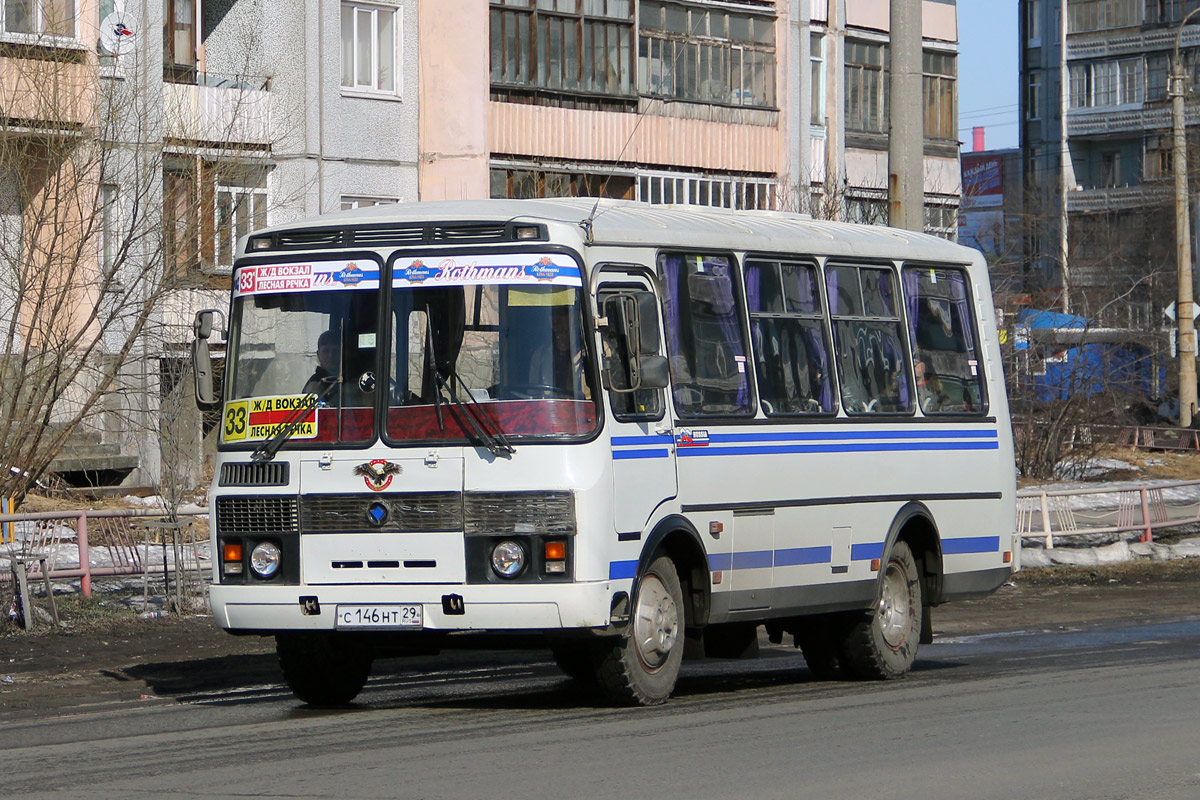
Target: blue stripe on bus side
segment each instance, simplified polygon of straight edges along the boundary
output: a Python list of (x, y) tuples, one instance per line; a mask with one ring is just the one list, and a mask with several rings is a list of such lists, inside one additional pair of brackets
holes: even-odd
[[(827, 546), (726, 553), (713, 553), (708, 555), (708, 565), (711, 572), (832, 563), (832, 548)], [(943, 540), (942, 547), (944, 554), (957, 554), (999, 552), (1000, 537), (988, 537), (973, 537)], [(883, 557), (884, 542), (852, 544), (851, 561), (864, 561)], [(631, 578), (635, 575), (638, 561), (610, 562), (610, 579)]]
[(764, 433), (710, 433), (710, 441), (731, 443), (736, 442), (807, 441), (822, 440), (916, 439), (973, 438), (994, 439), (998, 438), (998, 432), (994, 429), (981, 430), (971, 429), (930, 430), (915, 427), (908, 429), (878, 430), (782, 432)]
[(659, 435), (633, 436), (619, 436), (611, 438), (611, 444), (614, 447), (627, 446), (635, 446), (657, 444), (671, 444), (674, 440), (670, 434), (661, 434)]
[(912, 442), (854, 442), (839, 444), (805, 445), (783, 445), (728, 447), (716, 447), (708, 446), (679, 448), (677, 453), (679, 457), (724, 456), (734, 455), (802, 454), (864, 452), (905, 452), (928, 451), (969, 450), (999, 450), (999, 441), (970, 441), (926, 442), (916, 441)]
[(996, 536), (984, 537), (969, 537), (949, 539), (942, 539), (942, 554), (960, 554), (994, 552), (1000, 551), (1000, 537)]
[(668, 448), (651, 448), (649, 449), (637, 449), (613, 451), (612, 456), (613, 460), (644, 459), (668, 458), (670, 453)]
[(638, 564), (638, 560), (631, 560), (627, 561), (618, 561), (610, 562), (610, 580), (629, 579), (635, 577)]

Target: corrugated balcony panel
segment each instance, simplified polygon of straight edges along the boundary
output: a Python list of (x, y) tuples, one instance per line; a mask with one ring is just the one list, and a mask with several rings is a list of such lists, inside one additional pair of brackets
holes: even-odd
[(163, 87), (166, 136), (176, 139), (205, 142), (248, 144), (267, 146), (271, 143), (271, 96), (269, 90), (165, 83)]
[[(1132, 133), (1148, 130), (1169, 129), (1172, 125), (1170, 108), (1165, 106), (1117, 110), (1101, 109), (1091, 111), (1077, 110), (1067, 113), (1067, 129), (1069, 137), (1103, 136), (1116, 133)], [(1190, 123), (1197, 121), (1196, 109), (1192, 108), (1187, 116)]]
[(34, 126), (48, 126), (72, 129), (95, 126), (98, 95), (97, 70), (90, 57), (83, 60), (28, 59), (8, 56), (0, 58), (0, 112), (18, 126), (24, 122)]
[(1067, 193), (1068, 211), (1072, 213), (1118, 210), (1164, 205), (1168, 203), (1173, 193), (1173, 187), (1166, 185), (1151, 185), (1146, 184), (1137, 186), (1082, 189)]
[(737, 171), (775, 173), (781, 171), (783, 158), (782, 137), (777, 127), (713, 122), (704, 120), (644, 115), (640, 126), (636, 114), (582, 110), (492, 102), (490, 108), (489, 150), (494, 153), (604, 162), (619, 160), (658, 165), (688, 167), (722, 172)]

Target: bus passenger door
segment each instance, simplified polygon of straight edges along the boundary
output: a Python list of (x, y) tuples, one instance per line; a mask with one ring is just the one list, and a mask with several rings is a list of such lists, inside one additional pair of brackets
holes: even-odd
[[(609, 267), (605, 271), (597, 296), (599, 314), (607, 323), (601, 330), (602, 347), (601, 362), (610, 436), (614, 482), (614, 521), (617, 534), (642, 533), (655, 509), (677, 495), (677, 486), (672, 423), (664, 388), (630, 388), (656, 382), (652, 374), (657, 366), (665, 373), (660, 305), (650, 280), (632, 268), (616, 269)], [(642, 365), (648, 369), (644, 375), (638, 370)]]

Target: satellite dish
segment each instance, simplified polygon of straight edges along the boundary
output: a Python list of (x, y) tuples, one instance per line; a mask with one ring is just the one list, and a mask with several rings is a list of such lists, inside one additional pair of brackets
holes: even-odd
[(132, 21), (123, 9), (118, 9), (105, 17), (100, 24), (100, 35), (99, 40), (101, 51), (107, 54), (118, 55), (132, 47), (132, 41), (134, 37), (134, 30), (126, 23)]

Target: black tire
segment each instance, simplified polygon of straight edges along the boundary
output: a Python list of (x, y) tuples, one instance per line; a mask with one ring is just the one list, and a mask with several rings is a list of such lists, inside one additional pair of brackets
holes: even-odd
[(563, 673), (582, 686), (592, 687), (596, 686), (596, 658), (590, 641), (572, 641), (555, 641), (551, 645), (551, 653), (557, 665)]
[(887, 680), (901, 677), (909, 671), (916, 657), (922, 630), (922, 591), (916, 562), (906, 542), (895, 542), (880, 572), (874, 608), (852, 622), (844, 638), (840, 656), (842, 669), (849, 677), (866, 680)]
[(352, 701), (360, 692), (368, 679), (372, 662), (371, 652), (361, 640), (327, 633), (276, 634), (276, 649), (280, 666), (289, 687), (297, 698), (311, 706), (322, 707), (344, 706)]
[(624, 705), (657, 705), (665, 702), (673, 691), (679, 674), (684, 648), (685, 613), (681, 586), (676, 568), (669, 558), (659, 555), (650, 564), (639, 583), (627, 634), (597, 647), (596, 681), (602, 693), (612, 702)]
[(830, 616), (823, 616), (812, 620), (794, 635), (794, 645), (801, 650), (810, 672), (815, 680), (826, 681), (839, 679), (841, 675), (841, 666), (839, 655), (845, 627), (841, 619)]

